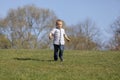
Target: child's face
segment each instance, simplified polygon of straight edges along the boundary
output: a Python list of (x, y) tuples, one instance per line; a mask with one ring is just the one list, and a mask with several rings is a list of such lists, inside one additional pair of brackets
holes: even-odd
[(62, 28), (63, 25), (61, 21), (58, 21), (57, 23), (57, 27), (60, 28)]

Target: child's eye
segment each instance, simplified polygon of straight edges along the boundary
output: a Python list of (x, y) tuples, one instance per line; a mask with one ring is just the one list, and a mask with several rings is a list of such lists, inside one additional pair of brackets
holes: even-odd
[(57, 25), (61, 25), (63, 24), (59, 24)]

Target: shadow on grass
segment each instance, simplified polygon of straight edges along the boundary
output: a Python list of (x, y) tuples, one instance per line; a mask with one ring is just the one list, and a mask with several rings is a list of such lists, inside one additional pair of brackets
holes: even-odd
[(12, 58), (15, 60), (26, 61), (30, 60), (35, 61), (48, 62), (53, 62), (55, 60), (43, 60), (30, 58)]

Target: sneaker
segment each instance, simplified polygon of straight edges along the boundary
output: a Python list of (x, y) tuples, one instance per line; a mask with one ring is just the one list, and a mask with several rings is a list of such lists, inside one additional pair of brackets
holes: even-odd
[(61, 63), (62, 62), (65, 60), (61, 59)]
[(59, 60), (55, 60), (53, 61), (57, 61)]

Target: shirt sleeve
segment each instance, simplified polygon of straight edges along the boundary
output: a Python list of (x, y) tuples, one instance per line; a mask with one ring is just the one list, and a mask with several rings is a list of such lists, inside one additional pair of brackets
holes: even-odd
[(54, 28), (51, 32), (53, 35), (55, 33), (55, 29)]
[(64, 35), (66, 35), (65, 29), (64, 31)]

